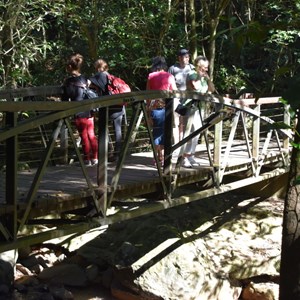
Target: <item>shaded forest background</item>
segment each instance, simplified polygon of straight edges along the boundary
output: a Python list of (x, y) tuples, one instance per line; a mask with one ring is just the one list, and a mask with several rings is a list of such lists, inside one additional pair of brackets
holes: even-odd
[(178, 49), (182, 47), (189, 49), (192, 55), (192, 60), (198, 55), (206, 55), (210, 61), (210, 73), (220, 94), (237, 94), (243, 87), (258, 95), (281, 95), (287, 85), (287, 81), (298, 73), (300, 54), (299, 23), (300, 1), (218, 0), (121, 0), (112, 2), (107, 0), (76, 1), (56, 0), (6, 1), (2, 0), (0, 6), (0, 87), (21, 87), (60, 84), (66, 75), (64, 62), (66, 57), (73, 52), (78, 52), (84, 55), (86, 64), (83, 72), (90, 76), (94, 71), (93, 62), (100, 57), (109, 61), (111, 73), (122, 77), (132, 86), (133, 90), (144, 90), (152, 56), (161, 55), (165, 56), (169, 65), (176, 61)]

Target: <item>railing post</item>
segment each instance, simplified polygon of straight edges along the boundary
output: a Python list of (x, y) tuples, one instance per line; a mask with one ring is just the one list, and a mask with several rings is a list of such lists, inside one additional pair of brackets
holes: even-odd
[(172, 182), (172, 149), (173, 133), (174, 113), (173, 106), (174, 106), (173, 102), (173, 98), (169, 98), (165, 99), (165, 118), (164, 139), (164, 152), (165, 156), (164, 165), (164, 174), (166, 175), (165, 179), (167, 180), (166, 185), (168, 193), (167, 197), (168, 197), (169, 200), (171, 198)]
[(215, 171), (216, 181), (217, 186), (221, 185), (220, 184), (221, 178), (221, 161), (222, 143), (223, 136), (222, 135), (223, 125), (223, 121), (221, 121), (215, 124), (214, 139), (214, 148), (213, 163), (213, 167)]
[(62, 159), (64, 164), (68, 164), (68, 131), (65, 124), (63, 124), (60, 131), (60, 142), (61, 152), (63, 159)]
[(102, 193), (99, 198), (99, 205), (98, 209), (100, 208), (105, 217), (106, 216), (107, 204), (107, 187), (108, 175), (107, 171), (108, 163), (108, 145), (109, 141), (108, 136), (108, 107), (104, 107), (99, 109), (98, 116), (98, 159), (97, 180), (97, 184), (100, 189)]
[[(290, 105), (284, 105), (284, 117), (283, 115), (284, 120), (283, 120), (285, 124), (290, 125), (290, 115), (289, 108), (290, 110)], [(289, 146), (290, 146), (289, 142), (290, 144), (289, 138), (288, 136), (284, 136), (283, 139), (283, 145), (284, 151), (285, 149), (287, 154), (288, 154)]]
[[(13, 207), (12, 215), (7, 215), (5, 221), (8, 231), (5, 235), (9, 234), (11, 238), (15, 239), (17, 234), (17, 179), (18, 157), (18, 136), (14, 134), (14, 136), (6, 140), (6, 204)], [(6, 112), (6, 125), (9, 127), (15, 127), (17, 124), (17, 120), (18, 112)], [(2, 217), (2, 222), (4, 221)], [(6, 235), (6, 239), (8, 238)]]
[[(258, 165), (259, 152), (260, 128), (260, 118), (258, 117), (253, 117), (252, 137), (252, 151), (253, 163), (255, 170), (255, 174), (257, 173)], [(255, 109), (254, 107), (253, 109), (260, 115), (260, 105), (256, 105)]]

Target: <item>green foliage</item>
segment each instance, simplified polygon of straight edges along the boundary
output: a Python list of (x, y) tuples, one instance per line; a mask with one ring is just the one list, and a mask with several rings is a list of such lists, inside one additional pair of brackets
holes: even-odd
[(294, 185), (300, 185), (300, 177), (297, 177), (294, 181)]
[(291, 142), (291, 144), (293, 147), (294, 148), (298, 150), (300, 150), (300, 144), (299, 143)]
[(287, 81), (287, 85), (285, 91), (283, 91), (282, 98), (288, 102), (291, 106), (291, 108), (295, 111), (300, 108), (299, 107), (300, 100), (299, 102), (300, 88), (300, 76), (296, 76), (292, 78), (291, 78)]
[(39, 62), (47, 57), (48, 52), (52, 51), (52, 44), (48, 41), (46, 33), (47, 29), (51, 25), (48, 21), (52, 18), (56, 19), (62, 16), (63, 0), (55, 1), (37, 1), (33, 0), (29, 1), (20, 1), (7, 1), (0, 4), (0, 43), (2, 46), (0, 53), (1, 86), (22, 86), (31, 84), (31, 78), (37, 74), (30, 74), (30, 64)]
[(235, 95), (243, 88), (247, 85), (246, 81), (247, 76), (246, 74), (242, 69), (237, 67), (233, 65), (231, 69), (230, 70), (223, 65), (221, 65), (219, 69), (216, 71), (216, 75), (215, 80), (217, 89), (222, 93), (234, 94)]
[[(0, 72), (2, 86), (12, 82), (17, 86), (52, 84), (61, 83), (65, 75), (64, 59), (73, 52), (78, 52), (84, 55), (86, 63), (83, 72), (89, 76), (93, 71), (93, 62), (100, 56), (110, 63), (110, 71), (123, 78), (135, 89), (144, 89), (152, 57), (158, 55), (166, 56), (169, 66), (176, 61), (176, 53), (180, 47), (191, 48), (191, 19), (188, 11), (190, 3), (177, 0), (170, 1), (156, 0), (122, 0), (113, 2), (108, 0), (72, 1), (18, 0), (17, 3), (10, 1), (0, 4), (0, 43), (2, 47), (0, 51)], [(215, 37), (208, 29), (204, 14), (206, 1), (199, 2), (195, 1), (196, 25), (197, 32), (198, 54), (207, 53), (213, 39), (216, 43), (215, 77), (214, 81), (219, 92), (236, 94), (243, 86), (264, 95), (271, 94), (281, 95), (286, 86), (285, 80), (297, 74), (300, 57), (299, 23), (296, 18), (299, 14), (299, 3), (290, 1), (269, 1), (252, 1), (236, 3), (229, 2), (227, 11), (221, 15), (220, 21)], [(12, 45), (5, 44), (4, 36), (9, 28), (13, 34)]]

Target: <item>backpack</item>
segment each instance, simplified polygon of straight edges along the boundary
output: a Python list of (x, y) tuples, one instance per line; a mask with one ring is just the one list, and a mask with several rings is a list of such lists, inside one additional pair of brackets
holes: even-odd
[(87, 86), (86, 84), (81, 81), (79, 82), (72, 82), (71, 84), (75, 86), (79, 87), (83, 89), (83, 97), (84, 101), (86, 99), (90, 99), (94, 98), (99, 97), (96, 91), (88, 87)]
[[(86, 84), (81, 81), (79, 82), (75, 82), (77, 83), (72, 82), (71, 84), (78, 87), (83, 89), (83, 95), (82, 93), (83, 98), (81, 99), (85, 100), (94, 98), (99, 97), (98, 93), (94, 90), (88, 87), (87, 86)], [(97, 112), (98, 110), (98, 108), (94, 108), (96, 109), (92, 109), (91, 112), (92, 114)]]
[(107, 74), (108, 82), (108, 88), (109, 94), (117, 94), (131, 92), (131, 90), (128, 84), (123, 80), (122, 79), (110, 74)]
[(84, 91), (83, 89), (83, 99), (90, 99), (94, 98), (99, 97), (95, 90), (92, 89), (87, 87), (83, 87)]

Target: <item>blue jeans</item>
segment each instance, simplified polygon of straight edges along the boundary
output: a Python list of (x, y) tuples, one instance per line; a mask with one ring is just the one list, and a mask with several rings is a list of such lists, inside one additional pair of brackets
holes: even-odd
[(121, 150), (122, 140), (122, 123), (123, 117), (125, 113), (125, 107), (123, 106), (114, 106), (109, 108), (109, 119), (112, 121), (114, 130), (115, 142), (115, 152), (117, 156)]

